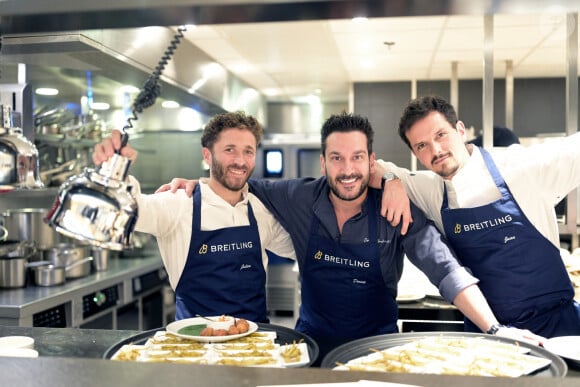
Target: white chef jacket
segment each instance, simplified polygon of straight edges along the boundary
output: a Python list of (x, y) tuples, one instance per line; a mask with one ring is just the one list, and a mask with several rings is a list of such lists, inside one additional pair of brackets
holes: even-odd
[[(179, 190), (175, 193), (167, 192), (149, 195), (140, 193), (140, 187), (136, 179), (130, 177), (139, 208), (138, 219), (134, 230), (151, 234), (156, 237), (162, 258), (169, 277), (170, 285), (175, 289), (185, 265), (188, 254), (192, 231), (193, 209), (193, 198), (187, 196), (184, 190)], [(264, 268), (267, 269), (268, 259), (266, 249), (280, 256), (296, 260), (295, 254), (290, 236), (256, 196), (248, 192), (247, 184), (243, 191), (243, 200), (233, 206), (219, 196), (204, 182), (200, 180), (199, 184), (202, 199), (201, 210), (201, 226), (204, 231), (224, 228), (234, 226), (242, 226), (249, 225), (247, 206), (248, 201), (251, 205), (259, 230)]]
[[(580, 185), (580, 132), (569, 136), (550, 140), (526, 147), (516, 144), (503, 148), (492, 148), (490, 153), (513, 196), (527, 218), (537, 229), (544, 236), (558, 248), (560, 247), (559, 233), (554, 206), (571, 191)], [(444, 233), (441, 212), (443, 193), (443, 184), (447, 186), (449, 208), (471, 208), (487, 204), (500, 198), (500, 194), (485, 166), (480, 150), (474, 146), (472, 154), (466, 165), (449, 181), (430, 171), (421, 171), (413, 172), (382, 160), (378, 161), (383, 167), (399, 176), (406, 187), (409, 197), (419, 208), (423, 210), (428, 218), (434, 221), (439, 230)]]

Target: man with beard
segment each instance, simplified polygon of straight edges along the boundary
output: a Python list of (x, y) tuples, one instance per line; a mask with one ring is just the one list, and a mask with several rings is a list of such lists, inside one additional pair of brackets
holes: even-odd
[[(445, 235), (464, 265), (481, 280), (479, 285), (501, 324), (530, 330), (545, 337), (580, 335), (580, 306), (574, 299), (574, 290), (559, 251), (560, 241), (554, 206), (571, 191), (580, 185), (580, 133), (528, 147), (515, 145), (490, 151), (465, 143), (465, 126), (458, 118), (453, 106), (438, 96), (426, 96), (410, 102), (399, 121), (399, 135), (423, 165), (431, 171), (412, 172), (389, 163), (378, 162), (377, 174), (384, 172), (382, 167), (398, 175), (406, 185), (411, 201), (417, 204)], [(469, 320), (465, 324), (467, 331), (480, 331)]]
[[(497, 322), (476, 284), (477, 280), (460, 265), (435, 227), (415, 206), (411, 205), (412, 223), (405, 234), (401, 233), (401, 224), (395, 227), (378, 214), (383, 191), (369, 187), (369, 180), (374, 171), (375, 155), (372, 150), (374, 132), (368, 120), (361, 116), (344, 113), (327, 118), (321, 130), (321, 170), (324, 176), (319, 178), (306, 178), (275, 181), (249, 180), (250, 191), (256, 194), (289, 232), (294, 242), (300, 275), (302, 301), (296, 329), (313, 337), (320, 347), (320, 360), (329, 351), (342, 343), (367, 336), (398, 332), (397, 285), (402, 273), (404, 254), (420, 268), (439, 289), (442, 295), (485, 330)], [(160, 190), (184, 187), (189, 189), (183, 180), (174, 179), (171, 185), (164, 185)]]
[[(139, 211), (135, 230), (156, 236), (163, 261), (168, 273), (170, 283), (176, 294), (176, 320), (198, 315), (211, 316), (226, 314), (256, 322), (268, 322), (265, 290), (267, 258), (266, 249), (280, 256), (295, 259), (292, 243), (288, 234), (272, 215), (254, 195), (248, 192), (247, 181), (254, 171), (257, 146), (262, 136), (262, 128), (256, 119), (241, 112), (216, 114), (205, 127), (201, 138), (203, 158), (210, 167), (210, 178), (196, 188), (192, 199), (183, 193), (175, 195), (170, 193), (154, 195), (141, 194), (138, 182), (131, 176)], [(121, 148), (120, 131), (114, 131), (111, 136), (94, 147), (93, 162), (98, 165), (110, 158), (119, 148), (122, 155), (134, 160), (138, 153), (128, 145)]]

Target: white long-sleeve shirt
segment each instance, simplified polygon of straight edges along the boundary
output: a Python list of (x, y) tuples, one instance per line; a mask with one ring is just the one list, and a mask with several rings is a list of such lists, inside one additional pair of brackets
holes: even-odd
[[(160, 251), (172, 288), (176, 288), (187, 259), (192, 232), (193, 208), (193, 198), (187, 196), (184, 190), (180, 190), (176, 193), (167, 192), (149, 195), (140, 193), (140, 186), (132, 176), (131, 180), (139, 208), (138, 219), (134, 230), (154, 235), (157, 239)], [(202, 202), (201, 207), (201, 226), (203, 231), (219, 229), (228, 227), (249, 225), (247, 203), (251, 203), (252, 209), (257, 222), (260, 238), (264, 268), (267, 269), (268, 259), (266, 249), (282, 257), (296, 259), (291, 239), (285, 229), (280, 225), (257, 197), (248, 192), (247, 185), (243, 193), (243, 200), (233, 206), (214, 193), (206, 183), (200, 182)]]
[[(570, 136), (554, 139), (527, 147), (517, 144), (504, 148), (493, 148), (490, 152), (501, 174), (518, 204), (526, 216), (539, 232), (559, 248), (559, 235), (554, 206), (571, 191), (580, 185), (580, 132)], [(451, 180), (444, 180), (433, 172), (427, 171), (410, 172), (393, 164), (378, 160), (383, 167), (399, 176), (406, 187), (410, 199), (423, 210), (428, 218), (434, 221), (440, 231), (444, 233), (440, 209), (443, 196), (443, 184), (447, 186), (449, 208), (470, 208), (487, 204), (500, 198), (500, 194), (488, 172), (479, 149), (474, 147), (470, 160)]]

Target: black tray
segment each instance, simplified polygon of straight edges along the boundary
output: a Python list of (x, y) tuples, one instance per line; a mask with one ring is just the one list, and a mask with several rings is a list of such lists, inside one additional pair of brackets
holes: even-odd
[[(267, 331), (276, 332), (276, 343), (282, 345), (301, 341), (307, 344), (310, 362), (301, 367), (310, 367), (318, 357), (319, 353), (319, 348), (317, 344), (313, 339), (306, 335), (286, 327), (273, 324), (257, 323), (258, 327), (258, 331)], [(103, 356), (104, 359), (110, 359), (122, 346), (127, 344), (142, 345), (146, 343), (148, 339), (154, 336), (156, 332), (165, 330), (165, 327), (164, 327), (142, 332), (138, 334), (127, 338), (114, 344), (106, 350)]]
[[(506, 338), (478, 333), (456, 332), (418, 332), (412, 333), (388, 334), (364, 338), (352, 341), (344, 344), (334, 349), (325, 356), (321, 363), (321, 368), (334, 368), (337, 362), (346, 363), (353, 359), (367, 355), (371, 353), (370, 348), (381, 350), (405, 344), (424, 337), (438, 336), (454, 338), (467, 337), (480, 337), (513, 344), (515, 340)], [(529, 376), (554, 377), (564, 377), (569, 369), (563, 359), (541, 347), (525, 343), (518, 342), (520, 346), (530, 349), (530, 355), (546, 358), (552, 361), (550, 366)]]

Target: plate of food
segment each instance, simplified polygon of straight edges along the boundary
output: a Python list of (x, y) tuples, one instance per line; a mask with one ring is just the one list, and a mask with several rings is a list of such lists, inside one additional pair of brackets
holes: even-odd
[(192, 339), (180, 337), (161, 329), (142, 333), (136, 336), (123, 340), (108, 350), (104, 357), (116, 361), (181, 363), (187, 364), (227, 365), (250, 367), (270, 367), (283, 368), (308, 367), (313, 363), (318, 353), (318, 348), (315, 342), (310, 338), (297, 332), (293, 332), (287, 328), (260, 323), (258, 331), (244, 337), (228, 341), (209, 343), (196, 341)]
[(241, 338), (249, 335), (255, 332), (258, 328), (256, 323), (241, 318), (237, 318), (230, 316), (213, 316), (209, 317), (197, 317), (184, 319), (173, 322), (167, 325), (166, 330), (176, 336), (202, 342), (212, 343), (223, 342)]
[(501, 337), (475, 333), (457, 332), (418, 332), (375, 336), (357, 340), (341, 345), (327, 354), (322, 361), (321, 367), (339, 370), (360, 370), (384, 372), (396, 372), (419, 373), (516, 377), (526, 375), (564, 377), (568, 368), (563, 360), (549, 351), (543, 348)]
[(544, 342), (544, 348), (549, 351), (567, 360), (571, 363), (576, 366), (580, 366), (580, 336), (561, 336), (559, 337), (554, 337), (549, 339)]

